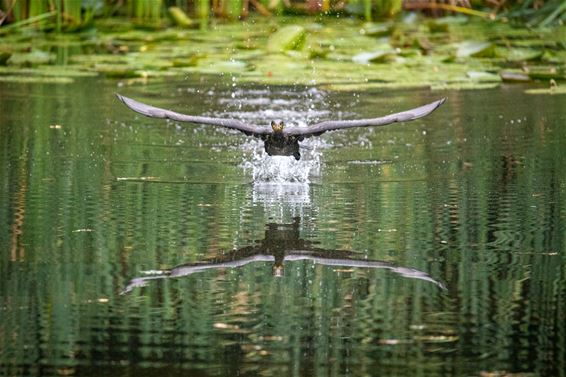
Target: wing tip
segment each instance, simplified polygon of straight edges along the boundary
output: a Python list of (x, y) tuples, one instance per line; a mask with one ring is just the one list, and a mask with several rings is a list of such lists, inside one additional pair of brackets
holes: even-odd
[(420, 108), (421, 109), (425, 110), (424, 113), (418, 115), (415, 119), (417, 119), (426, 116), (430, 114), (436, 110), (447, 101), (447, 97), (444, 97)]
[(118, 93), (114, 93), (117, 98), (125, 105), (132, 110), (136, 111), (135, 110), (132, 103), (133, 102), (135, 101), (130, 98), (126, 97)]
[(448, 97), (444, 97), (440, 99), (431, 103), (433, 106), (432, 112), (438, 108), (446, 102), (447, 98)]
[(165, 118), (167, 117), (161, 113), (165, 111), (162, 109), (156, 108), (137, 101), (122, 95), (115, 93), (116, 97), (127, 107), (131, 110), (145, 116), (157, 118)]
[(125, 103), (125, 101), (127, 97), (125, 97), (121, 95), (118, 93), (114, 93), (117, 98), (122, 102)]

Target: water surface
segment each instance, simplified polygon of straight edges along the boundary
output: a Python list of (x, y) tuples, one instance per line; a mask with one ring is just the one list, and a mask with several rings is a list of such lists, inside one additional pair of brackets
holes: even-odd
[[(121, 87), (115, 81), (85, 80), (69, 85), (0, 84), (0, 374), (8, 376), (129, 376), (330, 376), (477, 376), (525, 373), (530, 376), (565, 376), (566, 364), (566, 292), (565, 261), (566, 113), (563, 96), (530, 96), (514, 85), (491, 91), (333, 93), (315, 88), (247, 86), (207, 79)], [(231, 131), (144, 118), (123, 107), (112, 95), (117, 92), (161, 106), (196, 114), (236, 117), (262, 126), (275, 117), (300, 126), (319, 120), (375, 116), (420, 105), (446, 95), (449, 101), (426, 119), (382, 128), (329, 133), (304, 143), (303, 160), (265, 157), (260, 142)]]

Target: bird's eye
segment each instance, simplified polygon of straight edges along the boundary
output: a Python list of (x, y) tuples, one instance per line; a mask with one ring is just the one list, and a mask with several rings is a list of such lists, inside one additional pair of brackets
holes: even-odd
[(279, 127), (284, 127), (284, 123), (282, 120), (279, 125), (281, 126)]
[(277, 124), (273, 121), (271, 121), (271, 125), (272, 127), (276, 125)]

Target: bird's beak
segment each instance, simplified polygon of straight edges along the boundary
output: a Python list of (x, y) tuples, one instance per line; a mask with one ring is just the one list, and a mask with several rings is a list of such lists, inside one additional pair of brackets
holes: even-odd
[(282, 132), (284, 127), (284, 123), (282, 122), (277, 123), (273, 121), (271, 123), (272, 130), (275, 132)]

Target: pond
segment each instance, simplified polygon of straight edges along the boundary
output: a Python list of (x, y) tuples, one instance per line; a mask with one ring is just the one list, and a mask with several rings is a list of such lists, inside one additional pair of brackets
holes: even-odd
[[(566, 265), (565, 261), (566, 183), (566, 111), (563, 95), (530, 95), (514, 84), (491, 90), (430, 92), (426, 90), (397, 91), (333, 92), (314, 87), (259, 86), (205, 77), (197, 79), (166, 80), (143, 85), (117, 85), (117, 81), (85, 78), (67, 85), (1, 83), (0, 142), (0, 368), (5, 376), (237, 376), (564, 376), (566, 372)], [(264, 156), (261, 142), (233, 131), (140, 117), (123, 106), (113, 94), (117, 92), (159, 106), (199, 115), (236, 117), (262, 126), (277, 118), (302, 126), (319, 120), (376, 116), (415, 107), (445, 96), (449, 100), (433, 114), (421, 120), (375, 129), (357, 129), (328, 133), (304, 143), (303, 159)]]

